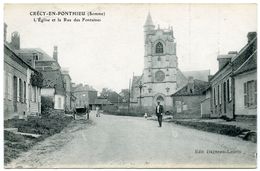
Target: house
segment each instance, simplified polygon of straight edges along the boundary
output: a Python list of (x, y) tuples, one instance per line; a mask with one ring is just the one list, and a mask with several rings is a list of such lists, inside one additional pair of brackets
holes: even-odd
[(72, 95), (76, 97), (75, 106), (76, 107), (83, 107), (85, 106), (90, 108), (91, 109), (95, 109), (95, 107), (97, 96), (97, 91), (92, 87), (88, 85), (78, 84), (79, 85), (73, 84), (72, 85)]
[[(257, 111), (257, 51), (256, 46), (251, 50), (253, 51), (250, 50), (247, 55), (249, 56), (245, 62), (236, 69), (234, 71), (232, 75), (234, 82), (235, 87), (234, 91), (235, 103), (234, 113), (235, 117), (237, 120), (241, 119), (243, 120), (249, 118), (251, 118), (256, 119)], [(256, 42), (256, 37), (252, 42), (252, 43)], [(247, 51), (247, 48), (244, 50)], [(241, 55), (243, 54), (242, 52)]]
[(100, 107), (98, 108), (102, 110), (104, 107), (114, 105), (109, 101), (107, 101), (109, 100), (103, 97), (97, 97), (97, 100), (96, 98), (95, 103), (93, 109), (96, 109), (94, 108), (98, 107)]
[(44, 81), (43, 82), (43, 86), (41, 90), (41, 93), (42, 97), (49, 98), (52, 102), (53, 100), (54, 108), (54, 109), (59, 110), (65, 111), (65, 103), (66, 93), (62, 75), (60, 70), (41, 70), (41, 72), (43, 76)]
[(65, 86), (65, 111), (71, 111), (73, 110), (73, 106), (72, 103), (74, 102), (71, 102), (75, 99), (72, 96), (71, 88), (72, 84), (71, 82), (71, 78), (69, 74), (69, 70), (67, 69), (62, 69), (61, 71), (65, 85), (64, 88)]
[(183, 117), (188, 118), (200, 118), (201, 116), (201, 112), (200, 103), (205, 97), (205, 91), (208, 87), (210, 83), (201, 80), (195, 79), (192, 78), (194, 77), (188, 77), (188, 82), (185, 86), (178, 90), (173, 94), (171, 96), (173, 100), (173, 112), (175, 116)]
[(201, 100), (200, 104), (201, 112), (201, 118), (210, 118), (211, 116), (212, 111), (211, 110), (211, 87), (210, 85), (201, 93), (205, 94), (205, 97)]
[[(250, 88), (247, 87), (247, 83), (244, 81), (256, 80), (256, 74), (252, 73), (246, 76), (245, 76), (248, 71), (250, 67), (247, 65), (252, 65), (254, 62), (253, 57), (256, 52), (257, 41), (255, 32), (249, 32), (248, 35), (248, 42), (238, 53), (233, 51), (230, 52), (226, 55), (219, 55), (218, 57), (219, 65), (219, 69), (216, 74), (214, 74), (210, 80), (211, 90), (211, 102), (212, 112), (211, 117), (219, 117), (224, 116), (232, 119), (235, 118), (237, 112), (241, 114), (247, 110), (249, 112), (251, 106), (247, 103), (253, 103), (254, 100), (252, 91), (256, 91), (255, 83), (249, 83)], [(241, 108), (241, 99), (244, 99), (244, 104), (248, 107), (243, 111)], [(240, 97), (242, 92), (244, 92), (243, 97), (244, 98)], [(249, 96), (252, 99), (248, 99)], [(241, 91), (245, 89), (245, 91)]]
[(66, 81), (64, 80), (64, 76), (62, 73), (61, 68), (58, 62), (58, 47), (54, 45), (53, 57), (50, 56), (40, 48), (22, 48), (15, 51), (27, 62), (27, 63), (31, 65), (40, 72), (42, 73), (44, 79), (43, 84), (43, 86), (41, 90), (41, 95), (43, 98), (46, 97), (53, 101), (54, 107), (54, 109), (60, 110), (64, 110), (65, 111), (67, 103), (66, 102), (66, 89), (70, 86), (66, 87)]
[[(39, 114), (41, 111), (41, 80), (42, 82), (40, 73), (22, 59), (15, 51), (20, 48), (20, 37), (18, 32), (14, 32), (11, 37), (11, 41), (10, 43), (4, 40), (4, 118), (5, 120), (13, 118), (21, 118), (19, 119), (25, 118), (29, 115), (34, 114)], [(6, 39), (7, 30), (7, 26), (5, 23), (4, 34)]]

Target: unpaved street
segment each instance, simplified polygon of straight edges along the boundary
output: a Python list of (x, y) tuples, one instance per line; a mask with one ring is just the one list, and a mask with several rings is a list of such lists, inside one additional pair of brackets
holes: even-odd
[(92, 122), (80, 121), (74, 121), (61, 133), (48, 138), (44, 141), (39, 143), (19, 158), (13, 161), (6, 167), (31, 168), (119, 168), (133, 167), (135, 168), (152, 167), (168, 167), (172, 168), (203, 167), (256, 167), (255, 155), (256, 149), (256, 144), (242, 140), (238, 138), (225, 136), (217, 134), (205, 132), (184, 127), (170, 123), (163, 123), (163, 127), (159, 128), (157, 122), (153, 121), (149, 121), (143, 118), (103, 115), (97, 119), (92, 113), (91, 118)]

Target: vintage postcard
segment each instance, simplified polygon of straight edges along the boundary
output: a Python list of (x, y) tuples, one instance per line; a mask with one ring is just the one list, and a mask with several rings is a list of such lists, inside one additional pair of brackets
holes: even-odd
[(168, 3), (160, 4), (75, 4), (71, 3), (63, 4), (48, 3), (42, 4), (5, 4), (4, 5), (3, 71), (4, 135), (4, 168), (11, 168), (171, 168), (257, 168), (257, 11), (257, 5), (252, 3), (223, 4), (219, 3), (211, 4)]

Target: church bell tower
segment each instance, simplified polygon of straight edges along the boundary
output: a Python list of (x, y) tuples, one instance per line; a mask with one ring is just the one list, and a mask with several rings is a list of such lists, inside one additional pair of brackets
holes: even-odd
[(166, 110), (172, 108), (172, 100), (171, 96), (176, 90), (176, 79), (177, 67), (176, 45), (172, 27), (170, 27), (167, 29), (161, 29), (159, 25), (156, 29), (152, 19), (150, 12), (149, 12), (146, 19), (144, 26), (144, 45), (145, 49), (144, 56), (144, 68), (143, 72), (142, 81), (144, 85), (143, 92), (143, 100), (142, 102), (144, 106), (151, 106), (155, 107), (158, 101), (159, 101), (164, 105)]

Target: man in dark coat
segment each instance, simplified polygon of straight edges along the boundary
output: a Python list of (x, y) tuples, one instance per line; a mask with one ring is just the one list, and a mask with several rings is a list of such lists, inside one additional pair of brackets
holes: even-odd
[(159, 126), (160, 128), (162, 125), (162, 117), (163, 109), (164, 111), (162, 104), (161, 106), (159, 101), (158, 104), (156, 107), (156, 114), (158, 118)]

